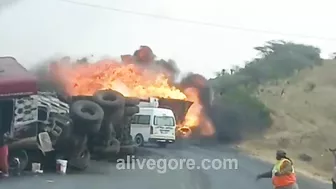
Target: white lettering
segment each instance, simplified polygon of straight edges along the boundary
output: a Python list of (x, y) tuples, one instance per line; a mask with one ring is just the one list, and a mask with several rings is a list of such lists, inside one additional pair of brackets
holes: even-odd
[[(227, 165), (228, 165), (230, 170), (235, 169), (237, 170), (238, 168), (238, 160), (236, 159), (223, 159), (223, 168), (226, 169), (227, 169)], [(234, 165), (234, 169), (233, 167)]]
[(161, 173), (159, 174), (164, 173), (167, 171), (167, 163), (166, 159), (159, 159), (157, 162), (158, 173)]
[(149, 159), (147, 162), (147, 168), (150, 170), (154, 170), (156, 165), (156, 163), (155, 159)]
[(195, 168), (195, 164), (196, 164), (194, 160), (192, 159), (187, 159), (186, 162), (186, 166), (188, 170), (196, 169)]
[(169, 159), (168, 163), (169, 169), (174, 170), (176, 170), (179, 166), (179, 162), (175, 159)]
[(201, 161), (201, 165), (196, 166), (196, 161), (193, 159), (164, 159), (166, 158), (160, 159), (135, 159), (135, 156), (127, 156), (127, 162), (123, 159), (118, 159), (117, 162), (116, 167), (118, 170), (125, 169), (144, 169), (155, 170), (160, 174), (168, 172), (166, 170), (186, 169), (190, 170), (197, 169), (209, 170), (211, 169), (215, 170), (226, 169), (238, 169), (238, 159), (204, 159)]
[(219, 159), (214, 159), (211, 164), (212, 168), (216, 170), (218, 170), (222, 168), (223, 164), (222, 165), (223, 162)]
[(207, 159), (203, 159), (205, 160), (202, 160), (202, 166), (201, 164), (202, 168), (203, 169), (207, 170), (211, 169), (211, 163), (210, 165), (211, 160)]
[(143, 169), (146, 163), (145, 159), (143, 159), (140, 163), (140, 159), (136, 159), (136, 162), (140, 169)]
[(135, 160), (136, 162), (135, 156), (132, 156), (132, 159), (130, 163), (131, 163), (133, 171), (134, 170), (136, 169), (136, 165)]
[(124, 159), (117, 159), (116, 168), (119, 170), (124, 170), (125, 168), (125, 163)]

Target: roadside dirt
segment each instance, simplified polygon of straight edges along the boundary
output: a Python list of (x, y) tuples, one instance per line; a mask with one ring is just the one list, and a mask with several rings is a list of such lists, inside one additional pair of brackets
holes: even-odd
[(334, 71), (336, 68), (336, 61), (326, 61), (323, 65), (298, 72), (296, 75), (289, 79), (270, 83), (260, 87), (259, 94), (256, 94), (261, 101), (271, 110), (272, 114), (273, 123), (270, 129), (264, 134), (264, 138), (246, 141), (240, 144), (240, 148), (252, 155), (267, 161), (274, 162), (275, 150), (279, 149), (283, 149), (287, 151), (289, 157), (293, 159), (296, 165), (298, 171), (308, 176), (317, 177), (321, 180), (330, 182), (333, 165), (333, 159), (332, 155), (327, 148), (336, 148), (336, 75)]

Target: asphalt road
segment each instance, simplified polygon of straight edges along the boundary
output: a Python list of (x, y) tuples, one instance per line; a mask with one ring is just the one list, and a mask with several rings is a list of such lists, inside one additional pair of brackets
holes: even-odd
[[(205, 170), (205, 167), (199, 169), (187, 170), (185, 165), (174, 170), (168, 170), (164, 173), (160, 173), (160, 166), (153, 170), (147, 168), (139, 169), (140, 164), (135, 163), (134, 169), (122, 170), (117, 169), (116, 163), (102, 162), (93, 161), (90, 167), (85, 173), (71, 174), (65, 175), (45, 174), (33, 176), (31, 175), (5, 179), (0, 181), (1, 188), (21, 189), (22, 188), (29, 189), (33, 188), (64, 189), (91, 189), (95, 188), (100, 189), (162, 189), (221, 189), (225, 188), (234, 189), (240, 189), (244, 188), (255, 189), (272, 189), (271, 181), (267, 179), (255, 181), (255, 176), (260, 172), (266, 171), (270, 169), (271, 165), (265, 163), (246, 156), (228, 147), (221, 147), (215, 146), (209, 147), (202, 147), (186, 145), (173, 145), (163, 149), (153, 147), (144, 149), (147, 155), (143, 156), (139, 156), (139, 160), (150, 159), (193, 159), (196, 166), (200, 166), (203, 159), (238, 159), (238, 169), (228, 170), (229, 166), (224, 169), (216, 170), (215, 168)], [(300, 188), (309, 189), (324, 189), (331, 188), (331, 184), (326, 184), (299, 176), (298, 181)]]

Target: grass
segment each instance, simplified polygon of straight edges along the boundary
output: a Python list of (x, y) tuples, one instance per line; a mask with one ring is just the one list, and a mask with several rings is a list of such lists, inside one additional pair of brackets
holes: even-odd
[[(260, 87), (258, 97), (272, 112), (273, 125), (267, 132), (262, 139), (249, 140), (241, 144), (242, 148), (259, 157), (266, 160), (273, 160), (274, 154), (276, 149), (285, 149), (290, 157), (296, 162), (297, 166), (300, 170), (304, 170), (308, 174), (317, 176), (330, 180), (333, 163), (332, 155), (328, 152), (328, 148), (336, 148), (336, 61), (326, 60), (322, 65), (300, 71), (292, 77), (288, 79), (270, 83)], [(305, 162), (298, 157), (305, 153), (313, 159), (309, 162)]]

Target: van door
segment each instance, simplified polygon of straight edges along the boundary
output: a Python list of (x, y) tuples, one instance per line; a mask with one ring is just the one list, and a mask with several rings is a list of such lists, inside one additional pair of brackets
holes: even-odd
[(147, 142), (149, 137), (150, 137), (151, 129), (150, 122), (151, 124), (151, 116), (149, 115), (145, 115), (137, 114), (133, 116), (131, 124), (131, 134), (133, 138), (138, 134), (141, 134), (145, 142)]
[(164, 135), (175, 136), (175, 131), (176, 127), (175, 118), (172, 116), (156, 116), (158, 115), (154, 116), (154, 120), (153, 123), (155, 127), (155, 129), (157, 129), (160, 134), (160, 135)]

